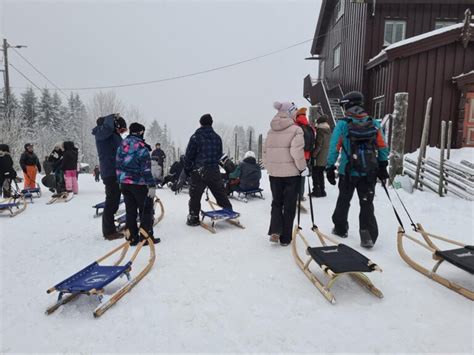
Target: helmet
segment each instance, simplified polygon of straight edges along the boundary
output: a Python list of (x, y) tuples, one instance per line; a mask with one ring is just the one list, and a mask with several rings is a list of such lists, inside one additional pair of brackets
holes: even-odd
[(343, 97), (339, 102), (342, 107), (346, 110), (354, 106), (363, 106), (364, 104), (364, 97), (362, 93), (357, 91), (352, 91), (343, 96)]

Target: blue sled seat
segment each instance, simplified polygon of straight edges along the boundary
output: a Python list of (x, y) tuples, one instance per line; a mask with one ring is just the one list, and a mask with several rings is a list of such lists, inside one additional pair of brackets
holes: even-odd
[(20, 192), (23, 194), (39, 193), (40, 192), (40, 188), (36, 187), (37, 188), (30, 188), (24, 189)]
[(132, 261), (122, 266), (101, 266), (96, 261), (80, 271), (60, 283), (55, 286), (55, 289), (61, 293), (87, 293), (93, 289), (100, 290), (120, 276), (131, 269)]
[(244, 194), (254, 194), (263, 192), (263, 189), (259, 188), (249, 189), (244, 189), (238, 188), (237, 187), (236, 192)]
[(16, 204), (18, 203), (10, 202), (8, 203), (0, 203), (0, 209), (8, 209), (19, 206)]
[(241, 215), (237, 212), (233, 211), (229, 209), (221, 209), (223, 210), (203, 211), (202, 210), (202, 214), (204, 217), (208, 217), (214, 220), (223, 219), (233, 219), (241, 217), (239, 216)]

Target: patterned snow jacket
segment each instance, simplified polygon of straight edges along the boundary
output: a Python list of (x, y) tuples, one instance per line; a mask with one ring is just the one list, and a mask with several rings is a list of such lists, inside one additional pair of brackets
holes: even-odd
[(116, 160), (116, 169), (117, 179), (120, 184), (127, 184), (155, 186), (155, 182), (151, 173), (151, 162), (149, 146), (144, 141), (142, 138), (132, 135), (130, 135), (122, 141), (117, 151)]
[(212, 127), (201, 127), (192, 135), (187, 147), (185, 157), (185, 164), (184, 168), (187, 174), (194, 170), (204, 167), (218, 167), (219, 161), (223, 155), (222, 150), (222, 141), (220, 136), (214, 131)]

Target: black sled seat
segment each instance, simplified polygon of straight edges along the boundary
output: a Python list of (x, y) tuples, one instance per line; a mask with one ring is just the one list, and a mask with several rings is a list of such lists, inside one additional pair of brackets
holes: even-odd
[[(474, 290), (470, 289), (461, 285), (442, 276), (437, 272), (441, 264), (445, 261), (471, 274), (474, 274), (474, 246), (470, 245), (466, 245), (460, 242), (432, 234), (424, 230), (421, 224), (417, 224), (414, 230), (417, 234), (411, 235), (407, 234), (403, 228), (399, 227), (397, 235), (397, 245), (398, 251), (402, 259), (411, 267), (429, 278), (454, 291), (466, 297), (471, 300), (474, 300)], [(409, 256), (405, 250), (404, 243), (404, 239), (408, 239), (432, 253), (432, 257), (436, 262), (431, 270), (420, 264)], [(457, 246), (455, 249), (441, 250), (433, 241), (437, 240)]]
[(344, 244), (333, 245), (335, 246), (313, 247), (308, 247), (308, 253), (326, 273), (326, 269), (331, 270), (334, 274), (353, 272), (371, 272), (375, 270), (376, 264), (373, 263), (366, 257), (350, 247)]
[(253, 189), (244, 189), (238, 188), (234, 191), (239, 195), (237, 196), (243, 196), (246, 198), (249, 196), (259, 197), (259, 198), (263, 199), (263, 193), (262, 195), (263, 189), (259, 188)]
[(474, 274), (474, 246), (465, 245), (467, 246), (461, 248), (443, 251), (437, 250), (435, 253), (437, 256), (469, 273)]

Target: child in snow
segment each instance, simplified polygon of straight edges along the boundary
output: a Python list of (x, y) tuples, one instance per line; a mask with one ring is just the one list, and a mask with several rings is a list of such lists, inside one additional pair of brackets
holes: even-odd
[(116, 160), (117, 178), (123, 195), (126, 208), (126, 228), (130, 231), (131, 245), (136, 245), (142, 240), (143, 236), (139, 235), (139, 229), (137, 225), (137, 218), (139, 215), (140, 221), (140, 228), (143, 228), (156, 243), (160, 242), (160, 238), (153, 238), (153, 206), (156, 190), (155, 181), (151, 172), (151, 161), (150, 152), (151, 148), (145, 143), (144, 138), (145, 127), (138, 123), (132, 123), (129, 127), (129, 136), (122, 141), (117, 151)]
[(93, 174), (96, 182), (99, 182), (100, 180), (100, 170), (98, 165), (96, 165), (93, 171)]
[(64, 144), (64, 150), (63, 157), (61, 165), (61, 169), (64, 174), (65, 187), (67, 192), (72, 192), (77, 195), (78, 191), (77, 169), (78, 157), (78, 151), (73, 142), (67, 140)]
[(38, 172), (41, 173), (41, 165), (39, 160), (33, 150), (33, 146), (30, 142), (24, 145), (24, 151), (20, 158), (20, 166), (24, 174), (24, 189), (32, 189), (36, 188), (36, 176)]
[(257, 162), (255, 157), (255, 153), (251, 151), (247, 151), (244, 156), (243, 160), (229, 176), (229, 181), (237, 181), (237, 183), (230, 184), (234, 191), (237, 189), (241, 191), (248, 191), (257, 189), (260, 187), (261, 171), (261, 167)]
[(11, 181), (16, 178), (17, 175), (15, 170), (13, 167), (13, 161), (11, 157), (8, 145), (4, 144), (0, 144), (0, 194), (2, 194), (4, 198), (10, 197), (11, 185)]
[(263, 149), (263, 163), (270, 176), (270, 185), (272, 193), (272, 199), (271, 218), (269, 232), (271, 242), (286, 246), (291, 244), (293, 224), (296, 211), (297, 198), (301, 182), (301, 173), (308, 171), (304, 154), (304, 135), (302, 129), (294, 123), (297, 109), (293, 103), (287, 102), (275, 102), (274, 107), (278, 112), (272, 120), (270, 125), (271, 127), (267, 135)]

